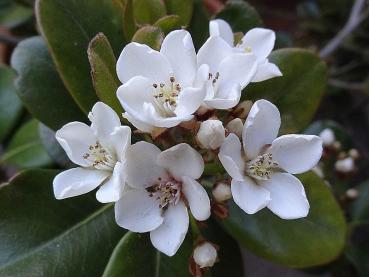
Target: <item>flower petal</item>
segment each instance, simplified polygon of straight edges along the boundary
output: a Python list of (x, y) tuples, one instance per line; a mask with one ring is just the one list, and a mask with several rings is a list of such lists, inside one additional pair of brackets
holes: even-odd
[(272, 153), (274, 161), (278, 161), (279, 167), (292, 174), (299, 174), (307, 171), (315, 167), (321, 158), (323, 149), (322, 145), (322, 141), (320, 137), (312, 135), (284, 135), (274, 140), (271, 147), (268, 152)]
[(244, 211), (249, 214), (253, 214), (265, 207), (266, 207), (270, 200), (270, 195), (269, 191), (260, 186), (256, 183), (249, 177), (245, 177), (243, 181), (239, 181), (233, 179), (231, 183), (231, 189), (233, 198), (236, 204)]
[(244, 179), (243, 171), (245, 166), (245, 163), (242, 157), (242, 153), (241, 144), (239, 138), (234, 134), (232, 133), (227, 136), (220, 149), (218, 156), (223, 166), (231, 177), (240, 181)]
[(208, 195), (206, 191), (201, 184), (196, 181), (190, 177), (184, 176), (182, 178), (183, 183), (182, 187), (182, 191), (184, 194), (189, 204), (192, 213), (195, 219), (202, 221), (208, 219), (210, 216), (210, 201)]
[(123, 194), (123, 193), (125, 186), (125, 174), (123, 164), (119, 162), (117, 162), (114, 168), (113, 173), (110, 179), (100, 187), (96, 193), (96, 197), (99, 202), (104, 203), (115, 202), (119, 200)]
[(244, 148), (248, 159), (252, 159), (259, 155), (264, 146), (272, 143), (275, 138), (277, 137), (281, 122), (280, 114), (276, 106), (270, 102), (266, 100), (257, 100), (253, 105), (245, 122), (242, 136), (243, 140)]
[(233, 47), (234, 45), (234, 35), (230, 25), (225, 21), (221, 19), (217, 19), (215, 20), (211, 20), (209, 24), (209, 29), (210, 35), (211, 37), (215, 36), (219, 36), (231, 46)]
[(150, 197), (147, 191), (143, 189), (139, 190), (134, 189), (126, 191), (122, 197), (115, 205), (115, 218), (118, 225), (133, 232), (137, 232), (141, 233), (151, 231), (159, 227), (163, 222), (162, 212), (159, 206), (159, 201), (154, 197)]
[(65, 151), (69, 158), (72, 162), (81, 166), (87, 167), (92, 165), (92, 161), (83, 158), (84, 154), (89, 153), (89, 147), (96, 144), (97, 138), (94, 133), (92, 129), (87, 125), (83, 123), (79, 122), (72, 122), (65, 125), (57, 131), (55, 136), (57, 140)]
[(272, 78), (282, 76), (282, 72), (280, 70), (275, 64), (268, 62), (267, 58), (264, 62), (258, 64), (256, 72), (251, 82), (259, 82)]
[(157, 162), (162, 167), (167, 169), (176, 179), (181, 180), (182, 176), (188, 176), (194, 179), (200, 178), (204, 170), (204, 162), (201, 155), (194, 149), (189, 145), (185, 143), (181, 143), (170, 148), (162, 152), (158, 155)]
[(228, 86), (224, 86), (220, 87), (212, 99), (207, 99), (205, 100), (205, 104), (212, 108), (217, 109), (229, 109), (234, 107), (239, 103), (242, 91), (240, 85), (238, 83)]
[(210, 37), (204, 44), (200, 49), (198, 53), (198, 66), (205, 64), (209, 65), (209, 71), (214, 74), (219, 71), (219, 66), (223, 59), (233, 53), (232, 47), (226, 43), (223, 39), (218, 36)]
[(109, 106), (102, 102), (97, 102), (93, 107), (91, 111), (88, 116), (92, 124), (91, 125), (92, 130), (94, 130), (95, 134), (99, 139), (103, 141), (108, 139), (115, 128), (121, 126), (121, 123), (119, 118), (113, 109), (109, 107)]
[(152, 185), (161, 177), (166, 177), (166, 172), (162, 167), (157, 164), (157, 160), (158, 156), (161, 152), (159, 148), (152, 144), (142, 141), (140, 141), (130, 147), (129, 148), (126, 154), (127, 163), (126, 171), (127, 169), (127, 184), (132, 187), (137, 188), (144, 188), (148, 187)]
[(123, 117), (127, 119), (131, 124), (139, 130), (146, 133), (150, 133), (153, 131), (154, 127), (153, 125), (147, 123), (137, 119), (133, 116), (126, 112), (126, 113), (123, 114)]
[(305, 217), (308, 215), (309, 209), (309, 203), (306, 197), (304, 188), (299, 179), (290, 174), (286, 173), (276, 173), (272, 175), (270, 180), (264, 181), (260, 181), (260, 184), (270, 192), (271, 196), (271, 200), (267, 206), (271, 211), (283, 219), (295, 219)]
[(232, 85), (235, 83), (240, 84), (242, 90), (244, 88), (250, 83), (256, 72), (257, 68), (257, 63), (256, 56), (252, 54), (241, 54), (237, 53), (229, 56), (222, 60), (219, 66), (219, 86), (221, 90), (223, 86), (224, 87), (229, 87), (230, 83)]
[(125, 154), (127, 150), (127, 147), (130, 146), (131, 142), (131, 131), (130, 127), (126, 126), (120, 126), (115, 128), (115, 129), (111, 134), (109, 138), (109, 142), (113, 149), (114, 149), (117, 156), (118, 160), (122, 162), (125, 161)]
[(192, 40), (191, 36), (189, 32), (185, 30), (176, 30), (171, 32), (167, 35), (163, 41), (160, 52), (167, 58), (171, 65), (173, 69), (176, 82), (180, 83), (182, 87), (188, 86), (192, 86), (195, 78), (197, 67), (197, 62), (195, 49)]
[(146, 45), (141, 44), (133, 42), (126, 45), (123, 50), (117, 62), (116, 68), (119, 79), (123, 84), (132, 78), (136, 76), (142, 76), (147, 78), (153, 83), (162, 83), (169, 80), (172, 70), (170, 65), (167, 59), (159, 52), (152, 49)]
[(275, 35), (274, 31), (268, 29), (260, 28), (253, 28), (245, 34), (245, 35), (242, 39), (241, 44), (237, 46), (242, 48), (251, 47), (252, 53), (256, 55), (259, 61), (261, 61), (268, 57), (274, 47), (275, 39)]
[(195, 88), (191, 87), (185, 88), (179, 95), (177, 102), (177, 107), (174, 112), (178, 116), (185, 116), (193, 114), (196, 110), (200, 107), (204, 100), (206, 95), (206, 89), (204, 85), (203, 87), (199, 88)]
[(182, 201), (180, 201), (175, 206), (170, 206), (164, 215), (164, 220), (163, 224), (156, 229), (150, 232), (150, 238), (153, 246), (161, 252), (169, 256), (173, 256), (177, 251), (181, 245), (185, 238), (188, 229), (189, 223), (189, 219), (187, 209)]
[(57, 199), (63, 199), (80, 195), (87, 193), (91, 191), (100, 185), (105, 179), (109, 177), (110, 173), (107, 171), (88, 169), (77, 167), (79, 168), (73, 168), (62, 172), (55, 177), (53, 181), (53, 187), (56, 200)]

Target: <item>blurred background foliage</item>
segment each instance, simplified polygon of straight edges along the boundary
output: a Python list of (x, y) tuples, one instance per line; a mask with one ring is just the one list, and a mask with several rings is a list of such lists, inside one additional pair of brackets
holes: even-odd
[[(188, 276), (187, 264), (193, 242), (190, 235), (176, 259), (158, 258), (158, 254), (150, 245), (145, 235), (127, 234), (114, 223), (111, 206), (98, 207), (92, 196), (58, 202), (52, 198), (51, 180), (60, 169), (72, 166), (54, 138), (54, 131), (69, 121), (87, 121), (86, 113), (98, 99), (108, 103), (118, 112), (123, 112), (114, 94), (119, 84), (115, 72), (115, 62), (124, 45), (130, 41), (145, 43), (158, 50), (164, 37), (171, 30), (186, 27), (191, 33), (197, 50), (208, 36), (208, 22), (212, 17), (228, 20), (235, 32), (244, 32), (254, 27), (263, 26), (277, 31), (276, 49), (298, 47), (306, 50), (275, 50), (269, 58), (280, 67), (285, 77), (249, 86), (245, 91), (244, 100), (253, 100), (264, 97), (276, 103), (284, 117), (283, 132), (302, 132), (319, 135), (326, 129), (333, 130), (334, 139), (325, 145), (324, 156), (316, 172), (300, 176), (308, 185), (306, 189), (313, 209), (306, 220), (286, 222), (275, 217), (265, 210), (254, 216), (244, 216), (231, 202), (230, 207), (231, 217), (224, 221), (207, 223), (209, 233), (220, 223), (226, 231), (216, 236), (209, 234), (225, 252), (223, 260), (210, 273), (215, 276), (243, 276), (243, 268), (226, 261), (241, 261), (237, 242), (260, 257), (286, 267), (300, 268), (296, 275), (306, 274), (320, 276), (369, 276), (369, 36), (368, 3), (362, 9), (363, 20), (350, 33), (335, 50), (323, 57), (324, 63), (316, 56), (344, 26), (356, 1), (348, 0), (247, 0), (192, 0), (38, 0), (0, 0), (0, 164), (0, 189), (0, 276), (39, 276), (36, 272), (42, 272), (43, 276), (125, 276), (127, 272), (135, 272), (136, 276), (148, 276), (153, 269), (159, 270), (159, 276), (169, 276), (174, 271), (180, 276)], [(337, 161), (353, 159), (353, 166), (346, 171), (337, 166)], [(246, 269), (249, 276), (263, 276)], [(140, 251), (148, 253), (138, 259)], [(150, 265), (142, 269), (142, 262)]]

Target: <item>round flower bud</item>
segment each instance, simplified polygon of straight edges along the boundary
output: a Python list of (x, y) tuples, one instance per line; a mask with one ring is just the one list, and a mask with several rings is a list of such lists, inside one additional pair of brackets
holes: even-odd
[(348, 153), (349, 156), (355, 160), (357, 160), (360, 156), (359, 151), (356, 149), (350, 149)]
[(236, 134), (240, 139), (242, 136), (243, 127), (243, 123), (241, 119), (240, 118), (236, 118), (232, 120), (226, 125), (226, 130), (227, 128), (228, 132)]
[(344, 159), (336, 161), (335, 166), (336, 171), (340, 172), (341, 173), (349, 173), (353, 171), (354, 171), (355, 166), (354, 164), (354, 160), (350, 157)]
[(215, 200), (219, 202), (222, 202), (232, 198), (232, 195), (230, 185), (226, 184), (227, 183), (220, 182), (215, 185), (212, 191), (212, 194)]
[(201, 268), (208, 267), (212, 267), (215, 263), (217, 259), (217, 251), (213, 245), (212, 244), (208, 242), (204, 242), (196, 247), (194, 251), (193, 256), (195, 263)]
[(324, 146), (332, 146), (336, 140), (334, 132), (329, 128), (325, 128), (319, 135), (319, 137), (321, 137)]
[(355, 199), (357, 198), (359, 194), (358, 190), (354, 188), (351, 188), (346, 191), (346, 196), (350, 199)]
[(210, 119), (201, 123), (199, 130), (197, 134), (197, 140), (202, 148), (206, 149), (210, 149), (214, 150), (220, 147), (223, 142), (225, 138), (225, 130), (223, 126), (221, 121), (214, 119)]

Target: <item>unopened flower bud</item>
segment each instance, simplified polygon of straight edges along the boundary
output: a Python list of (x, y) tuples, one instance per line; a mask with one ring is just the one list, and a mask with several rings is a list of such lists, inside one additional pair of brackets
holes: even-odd
[(215, 149), (219, 148), (225, 139), (225, 130), (223, 126), (221, 121), (214, 119), (210, 119), (201, 123), (199, 130), (197, 134), (197, 140), (202, 148), (215, 150)]
[(215, 185), (212, 191), (212, 194), (215, 200), (219, 202), (222, 202), (232, 198), (231, 188), (230, 185), (227, 184), (223, 182), (220, 182)]
[(240, 118), (236, 118), (232, 120), (226, 125), (226, 128), (228, 132), (236, 134), (240, 139), (242, 136), (243, 127), (243, 123), (241, 119)]
[(335, 142), (336, 140), (334, 132), (329, 128), (325, 128), (319, 135), (319, 137), (321, 137), (324, 146), (332, 146)]
[(208, 242), (204, 242), (196, 247), (194, 251), (193, 256), (195, 262), (200, 268), (211, 267), (214, 265), (217, 259), (217, 251), (215, 247), (210, 243)]
[(339, 151), (342, 147), (341, 143), (339, 141), (335, 141), (332, 146), (333, 146), (333, 148), (337, 151)]
[(349, 173), (355, 170), (354, 160), (350, 157), (344, 159), (336, 161), (335, 166), (336, 171), (340, 172), (341, 173)]
[(349, 149), (348, 155), (355, 160), (357, 160), (360, 156), (359, 151), (356, 149), (351, 149), (350, 151)]
[(349, 199), (353, 199), (353, 200), (357, 198), (359, 194), (358, 190), (354, 188), (351, 188), (346, 191), (346, 195)]

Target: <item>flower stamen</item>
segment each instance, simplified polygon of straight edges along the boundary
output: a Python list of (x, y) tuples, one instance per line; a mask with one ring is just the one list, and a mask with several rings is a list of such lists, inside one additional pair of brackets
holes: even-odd
[(89, 145), (89, 152), (84, 154), (83, 158), (92, 162), (92, 166), (97, 169), (105, 170), (109, 170), (112, 171), (116, 162), (116, 160), (113, 156), (107, 149), (103, 147), (99, 141), (95, 141), (97, 142), (93, 145)]
[(247, 175), (254, 178), (258, 180), (269, 180), (272, 174), (277, 167), (278, 169), (278, 162), (274, 161), (271, 153), (267, 153), (262, 155), (261, 155), (252, 160), (247, 162), (245, 170)]
[(176, 205), (180, 199), (181, 185), (181, 183), (173, 179), (169, 179), (163, 180), (160, 178), (158, 178), (158, 183), (155, 184), (145, 189), (148, 192), (150, 197), (155, 197), (158, 201), (159, 199), (159, 208), (163, 210), (164, 211), (168, 208), (170, 203), (171, 204)]
[(156, 91), (153, 96), (154, 96), (155, 101), (154, 102), (160, 113), (161, 113), (166, 116), (175, 116), (175, 115), (174, 111), (177, 106), (177, 101), (180, 91), (181, 93), (181, 88), (180, 84), (175, 82), (175, 77), (171, 76), (173, 77), (170, 77), (170, 84), (168, 85), (161, 83), (159, 85), (154, 83), (153, 86)]

